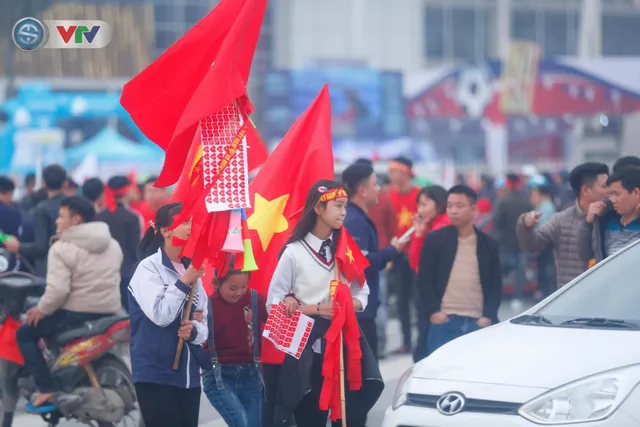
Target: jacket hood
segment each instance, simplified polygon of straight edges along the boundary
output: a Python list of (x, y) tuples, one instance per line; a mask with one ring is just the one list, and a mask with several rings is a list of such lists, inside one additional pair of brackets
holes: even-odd
[(76, 225), (71, 227), (59, 234), (58, 240), (70, 243), (82, 248), (92, 253), (101, 253), (105, 251), (109, 245), (112, 239), (107, 223), (97, 221)]

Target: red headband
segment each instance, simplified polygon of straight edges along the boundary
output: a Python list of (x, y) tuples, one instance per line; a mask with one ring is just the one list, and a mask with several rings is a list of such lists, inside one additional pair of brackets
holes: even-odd
[(340, 198), (347, 198), (348, 196), (346, 190), (342, 187), (327, 190), (326, 187), (318, 187), (318, 191), (322, 193), (321, 198), (320, 196), (319, 202), (326, 202)]
[(403, 163), (396, 161), (391, 161), (389, 164), (389, 170), (397, 170), (408, 173), (408, 174), (413, 175), (413, 172), (411, 167)]
[(113, 212), (117, 209), (116, 196), (125, 196), (130, 189), (132, 184), (126, 186), (115, 190), (109, 187), (105, 187), (104, 193), (105, 195), (105, 205), (109, 211)]

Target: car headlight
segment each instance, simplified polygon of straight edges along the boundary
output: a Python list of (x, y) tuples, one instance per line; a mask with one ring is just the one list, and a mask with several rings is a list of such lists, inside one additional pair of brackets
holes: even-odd
[(640, 365), (632, 365), (625, 367), (607, 371), (572, 382), (550, 391), (526, 403), (520, 408), (519, 413), (522, 417), (539, 424), (552, 425), (568, 424), (584, 422), (600, 421), (612, 415), (636, 386), (640, 380)]
[(412, 367), (405, 371), (400, 378), (398, 383), (396, 389), (392, 402), (392, 408), (394, 411), (406, 403), (407, 391), (414, 369), (413, 365)]

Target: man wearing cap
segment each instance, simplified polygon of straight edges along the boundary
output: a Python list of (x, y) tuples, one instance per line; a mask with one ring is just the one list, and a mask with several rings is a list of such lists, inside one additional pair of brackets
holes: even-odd
[[(396, 237), (400, 237), (412, 227), (414, 217), (417, 211), (417, 197), (420, 189), (413, 184), (414, 173), (412, 169), (413, 163), (410, 159), (401, 156), (396, 158), (389, 163), (389, 176), (393, 189), (389, 194), (397, 219)], [(412, 347), (411, 308), (412, 300), (415, 304), (414, 292), (415, 284), (415, 274), (408, 262), (406, 250), (394, 258), (391, 274), (391, 282), (398, 296), (398, 309), (401, 323), (403, 338), (403, 344), (398, 353), (411, 353)], [(422, 305), (416, 304), (416, 308)]]
[(133, 185), (127, 176), (114, 176), (108, 180), (105, 190), (105, 202), (106, 208), (96, 216), (96, 220), (106, 222), (109, 227), (112, 236), (119, 244), (123, 253), (123, 261), (121, 271), (121, 292), (122, 306), (128, 310), (128, 295), (127, 288), (134, 271), (134, 267), (137, 261), (136, 250), (141, 238), (141, 217), (128, 206)]

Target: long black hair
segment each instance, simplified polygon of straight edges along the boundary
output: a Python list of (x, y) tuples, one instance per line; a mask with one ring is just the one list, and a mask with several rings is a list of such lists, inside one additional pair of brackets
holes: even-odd
[[(306, 235), (312, 231), (316, 224), (318, 215), (315, 211), (315, 207), (323, 193), (319, 190), (324, 187), (325, 190), (329, 190), (343, 187), (342, 183), (332, 180), (323, 179), (318, 181), (313, 184), (307, 196), (301, 218), (295, 227), (290, 237), (281, 250), (279, 257), (284, 251), (286, 246), (294, 242), (302, 240)], [(331, 250), (334, 251), (338, 244), (339, 230), (333, 230)], [(326, 205), (327, 202), (323, 202), (322, 205)]]
[(159, 208), (156, 214), (155, 223), (147, 228), (137, 248), (136, 254), (139, 261), (157, 252), (159, 248), (164, 245), (164, 238), (160, 229), (169, 227), (173, 222), (173, 217), (181, 212), (182, 207), (182, 203), (169, 203)]
[(434, 201), (435, 205), (436, 205), (437, 215), (441, 215), (446, 213), (446, 207), (448, 194), (446, 189), (444, 187), (437, 185), (430, 185), (422, 188), (419, 192), (416, 201), (419, 202), (420, 197), (424, 196)]

